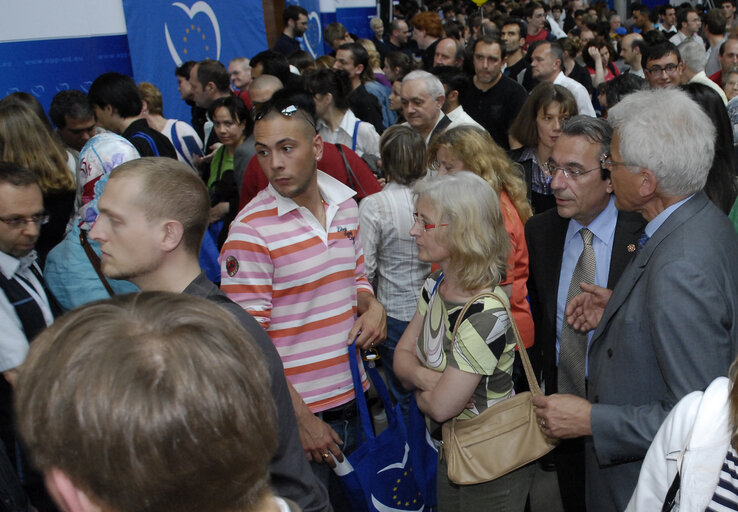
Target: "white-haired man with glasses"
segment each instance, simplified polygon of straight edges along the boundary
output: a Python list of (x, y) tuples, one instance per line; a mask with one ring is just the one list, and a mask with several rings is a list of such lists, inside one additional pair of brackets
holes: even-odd
[(53, 322), (55, 317), (62, 313), (62, 308), (47, 288), (36, 260), (35, 245), (39, 237), (41, 226), (49, 221), (44, 209), (42, 192), (35, 174), (31, 171), (13, 164), (2, 162), (0, 166), (0, 333), (0, 368), (5, 379), (0, 379), (0, 439), (19, 474), (25, 473), (22, 482), (34, 505), (40, 508), (51, 502), (44, 490), (43, 481), (37, 473), (28, 471), (16, 439), (12, 410), (13, 402), (11, 385), (15, 382), (18, 367), (25, 361), (29, 348), (29, 342), (40, 332)]
[(614, 129), (610, 153), (602, 158), (603, 166), (610, 171), (617, 209), (640, 213), (647, 222), (634, 257), (611, 292), (598, 286), (584, 291), (567, 306), (567, 322), (583, 333), (594, 328), (587, 354), (587, 399), (563, 394), (536, 400), (539, 416), (548, 435), (562, 439), (585, 437), (586, 509), (607, 512), (624, 510), (636, 484), (643, 459), (661, 423), (677, 401), (692, 391), (704, 389), (713, 379), (726, 374), (738, 350), (738, 267), (734, 264), (738, 248), (738, 236), (725, 215), (707, 199), (703, 191), (714, 154), (715, 127), (702, 109), (681, 90), (670, 88), (663, 90), (640, 91), (627, 96), (609, 112), (608, 119)]
[[(562, 126), (562, 132), (554, 146), (551, 158), (543, 166), (556, 199), (557, 207), (535, 216), (526, 223), (525, 230), (529, 253), (530, 269), (528, 289), (536, 330), (535, 347), (539, 347), (546, 394), (569, 393), (585, 398), (586, 351), (590, 336), (574, 331), (565, 321), (565, 310), (569, 300), (587, 286), (596, 285), (612, 288), (633, 256), (638, 238), (642, 233), (644, 223), (639, 214), (620, 212), (616, 209), (609, 172), (600, 166), (600, 156), (609, 152), (612, 130), (605, 120), (581, 115), (572, 118)], [(560, 491), (565, 510), (584, 510), (584, 443), (582, 439), (564, 440), (554, 452)], [(581, 270), (589, 262), (589, 275)]]
[[(358, 417), (349, 360), (357, 354), (347, 346), (356, 338), (357, 347), (366, 349), (381, 342), (386, 336), (386, 312), (375, 298), (364, 271), (363, 253), (358, 234), (358, 210), (353, 190), (317, 169), (317, 161), (322, 157), (323, 143), (315, 128), (314, 106), (299, 103), (297, 94), (282, 89), (256, 110), (254, 135), (257, 158), (269, 183), (238, 215), (232, 224), (221, 254), (222, 288), (227, 295), (254, 316), (268, 332), (283, 360), (304, 449), (313, 470), (328, 488), (334, 510), (351, 510), (351, 505), (343, 497), (339, 483), (328, 465), (334, 465), (333, 458), (343, 460), (342, 452), (348, 455), (358, 445)], [(363, 377), (365, 391), (369, 382)]]

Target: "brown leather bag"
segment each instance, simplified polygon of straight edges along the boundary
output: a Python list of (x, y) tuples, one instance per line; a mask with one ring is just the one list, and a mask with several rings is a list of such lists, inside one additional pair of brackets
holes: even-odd
[(474, 418), (466, 420), (451, 419), (445, 422), (442, 428), (443, 448), (448, 470), (448, 478), (456, 484), (467, 485), (491, 481), (540, 458), (554, 448), (557, 442), (544, 434), (535, 415), (532, 396), (543, 394), (536, 380), (522, 340), (507, 303), (494, 293), (486, 292), (473, 297), (461, 310), (453, 331), (454, 338), (466, 312), (473, 303), (485, 296), (491, 296), (504, 306), (515, 335), (519, 354), (522, 359), (528, 384), (531, 391), (517, 394), (493, 405)]

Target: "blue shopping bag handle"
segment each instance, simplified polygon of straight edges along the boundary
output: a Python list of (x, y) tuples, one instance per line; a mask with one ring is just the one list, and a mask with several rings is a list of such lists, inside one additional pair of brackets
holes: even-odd
[[(356, 346), (356, 337), (348, 348), (349, 354), (349, 360), (356, 398), (360, 413), (362, 427), (367, 439), (374, 439), (375, 437), (371, 422), (371, 418), (367, 402), (361, 385), (360, 374), (357, 359), (361, 357), (360, 352)], [(388, 390), (381, 376), (373, 362), (369, 365), (363, 364), (382, 402), (386, 413), (388, 422), (396, 421), (395, 413)]]

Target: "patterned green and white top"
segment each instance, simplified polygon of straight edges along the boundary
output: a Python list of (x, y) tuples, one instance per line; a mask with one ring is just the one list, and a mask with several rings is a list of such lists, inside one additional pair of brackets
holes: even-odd
[[(461, 420), (473, 418), (495, 403), (510, 396), (513, 388), (512, 377), (515, 342), (514, 333), (504, 306), (493, 297), (484, 297), (469, 307), (459, 327), (455, 341), (451, 339), (453, 328), (465, 304), (445, 300), (437, 290), (437, 285), (442, 276), (440, 270), (430, 275), (424, 284), (418, 304), (418, 313), (424, 316), (424, 325), (417, 342), (417, 356), (426, 367), (441, 372), (448, 367), (483, 376), (473, 394), (474, 408), (463, 410), (456, 418)], [(507, 295), (498, 286), (493, 292), (507, 302)]]

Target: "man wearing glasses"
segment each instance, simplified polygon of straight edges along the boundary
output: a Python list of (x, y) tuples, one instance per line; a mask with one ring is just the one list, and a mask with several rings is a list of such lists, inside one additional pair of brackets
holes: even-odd
[[(5, 378), (0, 380), (0, 438), (4, 444), (6, 453), (15, 461), (16, 470), (20, 473), (29, 468), (22, 468), (13, 422), (12, 407), (12, 387), (17, 375), (17, 369), (24, 361), (29, 349), (29, 341), (54, 321), (55, 317), (62, 313), (61, 307), (47, 288), (37, 264), (34, 247), (39, 235), (41, 226), (49, 221), (44, 209), (41, 189), (33, 172), (10, 163), (0, 163), (0, 333), (0, 370)], [(25, 474), (24, 486), (35, 506), (41, 508), (47, 499), (40, 475)]]
[[(586, 352), (590, 335), (574, 331), (565, 321), (565, 310), (569, 299), (583, 288), (594, 284), (612, 289), (635, 252), (636, 244), (645, 223), (640, 215), (616, 210), (609, 172), (600, 166), (600, 157), (609, 151), (612, 129), (605, 120), (581, 115), (572, 118), (562, 126), (562, 132), (555, 144), (551, 159), (543, 166), (557, 201), (557, 210), (552, 209), (531, 218), (525, 225), (530, 265), (528, 289), (536, 331), (535, 346), (540, 348), (542, 355), (542, 370), (546, 394), (569, 393), (585, 398)], [(565, 511), (584, 511), (584, 441), (580, 439), (564, 440), (554, 452), (560, 490)], [(575, 270), (587, 264), (588, 256), (593, 264), (589, 277)]]
[[(284, 89), (256, 109), (254, 135), (257, 158), (269, 183), (235, 218), (221, 253), (222, 290), (257, 319), (270, 335), (283, 361), (305, 453), (314, 472), (328, 488), (334, 511), (351, 510), (351, 505), (344, 499), (337, 479), (328, 467), (357, 447), (358, 421), (354, 389), (348, 359), (357, 355), (348, 345), (356, 338), (357, 347), (367, 349), (381, 342), (386, 336), (385, 310), (375, 298), (364, 271), (363, 255), (358, 230), (358, 207), (353, 199), (354, 191), (316, 168), (323, 153), (323, 141), (316, 131), (313, 114), (296, 100), (297, 95)], [(369, 382), (363, 378), (365, 391)]]
[(643, 66), (645, 77), (651, 88), (656, 88), (677, 87), (681, 82), (682, 74), (684, 70), (684, 64), (678, 49), (675, 45), (670, 42), (663, 42), (648, 47), (642, 57)]
[[(735, 264), (738, 238), (729, 220), (703, 193), (713, 157), (715, 130), (709, 117), (684, 91), (673, 88), (657, 91), (642, 91), (626, 96), (607, 116), (614, 130), (610, 154), (602, 158), (603, 166), (610, 171), (617, 209), (640, 213), (647, 222), (632, 262), (626, 267), (612, 293), (598, 286), (575, 297), (567, 307), (567, 322), (584, 333), (594, 328), (587, 354), (587, 399), (564, 394), (536, 400), (537, 412), (548, 435), (563, 439), (585, 437), (586, 498), (587, 510), (607, 512), (624, 510), (635, 487), (643, 459), (661, 423), (678, 400), (690, 392), (704, 389), (713, 379), (726, 374), (738, 351), (738, 269)], [(653, 489), (665, 495), (670, 482), (663, 481), (663, 489)]]

